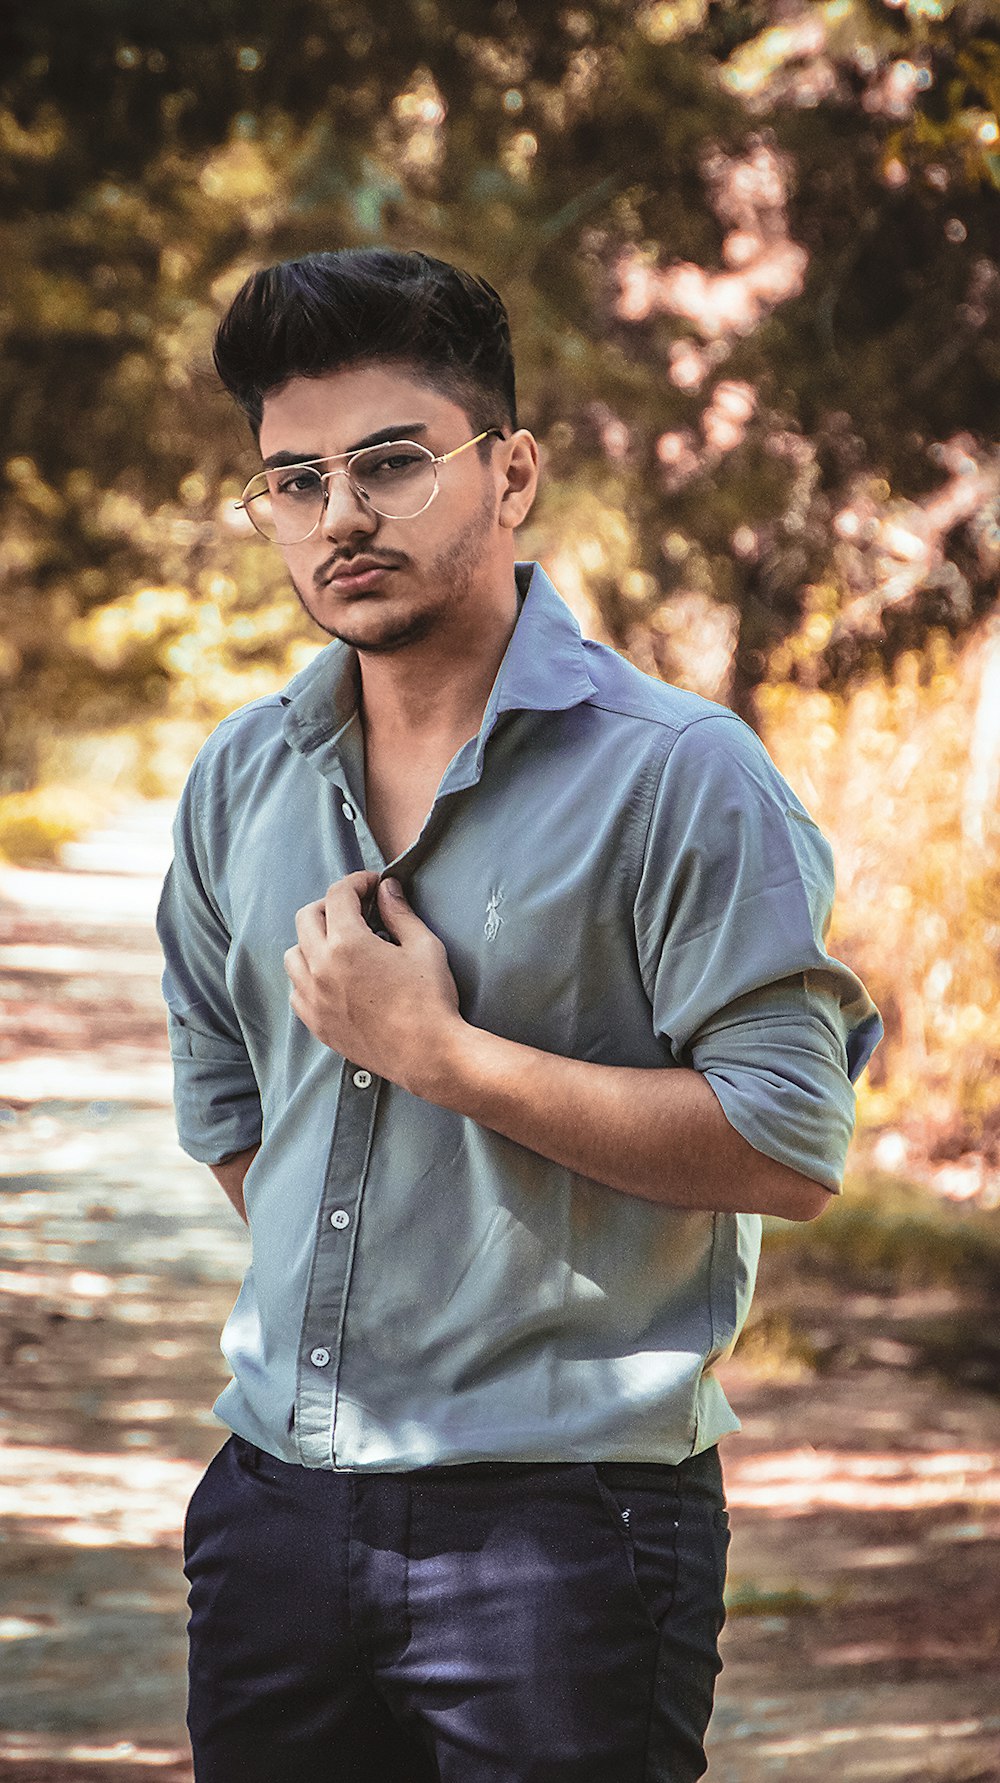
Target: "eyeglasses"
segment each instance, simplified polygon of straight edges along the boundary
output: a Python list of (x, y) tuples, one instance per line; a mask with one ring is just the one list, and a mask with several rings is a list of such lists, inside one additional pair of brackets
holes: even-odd
[[(435, 456), (428, 448), (408, 440), (394, 441), (305, 463), (280, 466), (259, 472), (249, 482), (237, 507), (245, 510), (255, 528), (264, 538), (287, 546), (306, 541), (320, 525), (328, 497), (328, 485), (335, 476), (345, 476), (356, 499), (380, 516), (395, 519), (413, 519), (426, 510), (438, 491), (438, 468), (470, 447), (493, 435), (504, 438), (502, 430), (493, 426), (446, 454)], [(344, 460), (343, 469), (320, 471), (319, 466)]]

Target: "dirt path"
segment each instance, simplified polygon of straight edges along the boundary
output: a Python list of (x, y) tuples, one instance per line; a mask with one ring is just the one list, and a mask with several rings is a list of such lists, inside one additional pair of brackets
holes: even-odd
[[(222, 1437), (208, 1409), (224, 1376), (216, 1342), (245, 1256), (245, 1235), (206, 1172), (182, 1157), (173, 1139), (152, 911), (167, 852), (165, 810), (154, 805), (129, 811), (112, 830), (66, 851), (64, 871), (0, 871), (0, 965), (5, 1003), (0, 1029), (0, 1669), (0, 1774), (25, 1783), (190, 1783), (183, 1729), (184, 1606), (178, 1535), (188, 1492)], [(769, 1380), (734, 1361), (725, 1373), (745, 1429), (723, 1449), (734, 1524), (725, 1661), (713, 1731), (710, 1783), (863, 1783), (1000, 1783), (1000, 1403), (915, 1373), (897, 1331), (908, 1307), (898, 1295), (834, 1295), (819, 1282), (808, 1286), (813, 1314), (851, 1339), (824, 1373)], [(792, 1290), (779, 1265), (764, 1264), (761, 1305), (781, 1305)]]

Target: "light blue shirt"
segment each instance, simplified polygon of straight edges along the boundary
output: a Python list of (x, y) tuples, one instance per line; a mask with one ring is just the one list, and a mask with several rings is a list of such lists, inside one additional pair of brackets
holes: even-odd
[[(739, 1427), (714, 1373), (748, 1314), (761, 1235), (757, 1216), (680, 1210), (614, 1191), (371, 1074), (323, 1046), (292, 1013), (282, 954), (296, 940), (294, 913), (350, 871), (388, 868), (366, 824), (356, 653), (334, 641), (286, 687), (225, 719), (199, 753), (181, 800), (159, 916), (181, 1144), (194, 1158), (213, 1163), (262, 1141), (244, 1185), (253, 1257), (222, 1342), (233, 1376), (215, 1410), (233, 1430), (281, 1459), (343, 1470), (395, 1470), (476, 1460), (682, 1460)], [(540, 567), (519, 565), (520, 614), (478, 732), (449, 763), (419, 838), (390, 865), (416, 911), (444, 942), (467, 1022), (545, 1051), (601, 1064), (703, 1072), (731, 1124), (759, 1151), (837, 1191), (855, 1116), (852, 1084), (877, 1042), (882, 1024), (861, 983), (823, 947), (833, 888), (831, 850), (750, 729), (728, 710), (649, 678), (581, 631)]]

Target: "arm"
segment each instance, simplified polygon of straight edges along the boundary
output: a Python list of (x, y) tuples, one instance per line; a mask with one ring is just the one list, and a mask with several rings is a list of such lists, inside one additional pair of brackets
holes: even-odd
[(331, 887), (325, 900), (297, 913), (299, 944), (285, 955), (293, 1009), (317, 1037), (344, 1056), (424, 1099), (458, 1112), (564, 1166), (620, 1191), (682, 1208), (778, 1214), (793, 1219), (812, 1219), (829, 1200), (827, 1188), (752, 1147), (731, 1125), (706, 1078), (695, 1070), (610, 1067), (553, 1055), (476, 1029), (462, 1019), (444, 947), (387, 880), (378, 887), (379, 913), (396, 946), (376, 937), (364, 921), (361, 908), (376, 886), (377, 875), (357, 873)]
[(240, 1218), (247, 1223), (243, 1186), (249, 1168), (260, 1149), (258, 1144), (249, 1149), (209, 1166), (216, 1180), (220, 1185)]
[(564, 1167), (626, 1193), (684, 1209), (770, 1214), (793, 1220), (812, 1220), (829, 1204), (830, 1192), (817, 1182), (755, 1150), (730, 1124), (706, 1077), (695, 1071), (611, 1067), (557, 1056), (489, 1034), (461, 1022), (450, 1034), (436, 1069), (419, 1080), (414, 1093), (472, 1119)]
[[(226, 832), (217, 812), (199, 805), (197, 762), (181, 798), (174, 830), (175, 855), (164, 884), (157, 914), (157, 930), (165, 959), (163, 986), (174, 1075), (174, 1097), (180, 1145), (190, 1156), (226, 1173), (218, 1179), (243, 1218), (242, 1181), (261, 1134), (261, 1111), (258, 1085), (225, 977), (231, 939), (226, 921), (212, 890), (215, 875), (206, 853), (206, 838)], [(233, 1160), (245, 1160), (231, 1188)]]
[(666, 759), (651, 806), (633, 909), (637, 954), (650, 1004), (651, 1028), (666, 1052), (664, 1068), (628, 1068), (555, 1056), (471, 1027), (462, 1019), (444, 948), (389, 880), (378, 886), (378, 911), (395, 947), (373, 935), (361, 914), (378, 881), (374, 874), (351, 875), (297, 915), (299, 945), (286, 954), (294, 1011), (318, 1038), (349, 1059), (564, 1166), (626, 1193), (684, 1208), (813, 1218), (839, 1188), (854, 1118), (853, 1083), (879, 1036), (879, 1017), (859, 980), (824, 949), (834, 882), (830, 849), (751, 731), (731, 715), (719, 713), (688, 726)]

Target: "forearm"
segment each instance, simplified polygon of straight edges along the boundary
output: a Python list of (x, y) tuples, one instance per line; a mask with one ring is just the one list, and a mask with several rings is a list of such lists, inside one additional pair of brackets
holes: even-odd
[(247, 1223), (243, 1186), (248, 1170), (260, 1147), (256, 1145), (209, 1167), (212, 1173), (242, 1220)]
[(444, 1064), (418, 1093), (440, 1106), (451, 1109), (573, 1171), (628, 1194), (685, 1209), (772, 1214), (794, 1220), (813, 1219), (829, 1202), (829, 1193), (822, 1185), (758, 1152), (728, 1121), (707, 1079), (693, 1070), (610, 1067), (557, 1056), (492, 1035), (463, 1022), (453, 1033)]
[(691, 1069), (610, 1067), (561, 1057), (490, 1034), (465, 1022), (443, 944), (410, 908), (394, 880), (378, 884), (378, 909), (393, 944), (372, 934), (361, 910), (377, 884), (374, 873), (355, 873), (330, 887), (323, 902), (303, 907), (295, 917), (299, 943), (284, 954), (292, 1009), (312, 1034), (340, 1056), (395, 1083), (424, 1100), (461, 1114), (580, 1175), (632, 1195), (684, 1209), (776, 1214), (794, 1220), (814, 1218), (830, 1200), (827, 1187), (756, 1150), (730, 1123), (707, 1078)]

